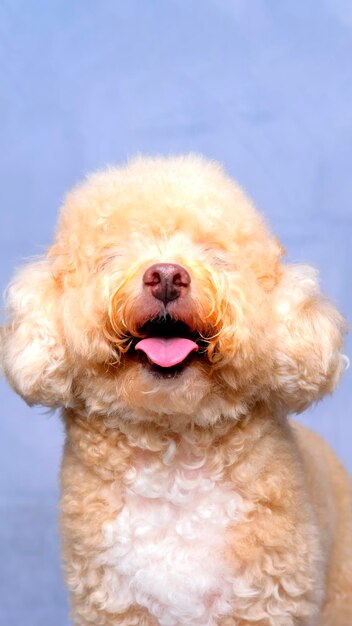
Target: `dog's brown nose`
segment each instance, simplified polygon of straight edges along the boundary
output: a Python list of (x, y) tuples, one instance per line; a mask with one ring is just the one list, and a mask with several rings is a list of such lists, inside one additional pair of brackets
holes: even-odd
[(165, 263), (159, 263), (149, 267), (144, 274), (143, 279), (144, 284), (155, 298), (162, 301), (165, 305), (170, 302), (180, 297), (181, 294), (188, 289), (191, 281), (190, 275), (185, 268), (177, 264)]

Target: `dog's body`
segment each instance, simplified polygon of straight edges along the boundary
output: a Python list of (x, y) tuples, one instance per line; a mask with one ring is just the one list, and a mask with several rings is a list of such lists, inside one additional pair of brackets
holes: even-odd
[(281, 249), (240, 189), (228, 180), (217, 166), (194, 157), (169, 159), (140, 159), (123, 169), (96, 175), (70, 195), (62, 214), (57, 239), (46, 258), (19, 273), (9, 292), (11, 324), (3, 331), (3, 368), (13, 386), (28, 402), (62, 407), (67, 436), (62, 471), (62, 525), (64, 562), (76, 626), (342, 626), (352, 624), (352, 502), (349, 478), (327, 446), (314, 434), (286, 420), (288, 414), (302, 409), (334, 389), (346, 364), (341, 352), (344, 322), (334, 307), (320, 296), (312, 269), (281, 265)]
[(259, 413), (246, 424), (228, 430), (224, 425), (206, 434), (196, 431), (183, 439), (170, 432), (157, 446), (145, 431), (134, 431), (132, 438), (114, 429), (106, 429), (99, 423), (87, 430), (86, 424), (78, 425), (68, 418), (68, 439), (63, 466), (62, 519), (67, 580), (73, 596), (75, 624), (201, 625), (208, 624), (230, 625), (261, 624), (266, 625), (349, 626), (352, 608), (351, 585), (352, 522), (349, 478), (327, 446), (317, 436), (300, 426), (294, 428)]

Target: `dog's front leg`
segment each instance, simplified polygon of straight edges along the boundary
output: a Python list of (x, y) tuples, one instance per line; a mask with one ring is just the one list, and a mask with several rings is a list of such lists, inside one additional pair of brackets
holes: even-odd
[[(74, 451), (72, 443), (66, 443), (62, 467), (61, 527), (62, 531), (62, 552), (66, 583), (70, 592), (72, 622), (74, 626), (159, 626), (154, 618), (142, 607), (127, 603), (123, 592), (116, 584), (113, 565), (106, 563), (103, 527), (105, 522), (116, 516), (121, 506), (117, 481), (109, 480), (108, 466), (106, 466), (106, 480), (102, 480), (101, 476), (95, 471), (93, 462), (87, 463), (90, 459), (88, 442), (83, 430), (79, 436), (80, 447)], [(99, 438), (89, 435), (93, 452), (97, 453), (99, 446)], [(103, 440), (99, 449), (103, 451)], [(122, 463), (120, 456), (118, 460)]]
[(233, 563), (234, 575), (232, 580), (233, 588), (233, 621), (224, 619), (219, 626), (248, 626), (254, 623), (258, 626), (316, 626), (320, 610), (323, 591), (322, 570), (323, 566), (319, 559), (319, 548), (316, 543), (316, 530), (313, 524), (308, 524), (295, 526), (289, 519), (271, 510), (253, 516), (252, 520), (230, 529), (227, 559)]
[[(238, 512), (238, 518), (228, 527), (225, 540), (225, 557), (231, 572), (230, 580), (232, 587), (232, 615), (220, 622), (220, 626), (246, 626), (254, 623), (258, 626), (314, 626), (318, 623), (324, 591), (327, 555), (320, 542), (320, 534), (296, 457), (292, 450), (291, 440), (279, 437), (281, 432), (277, 429), (260, 438), (249, 454), (243, 456), (233, 463), (229, 473), (235, 491), (242, 499)], [(275, 457), (270, 456), (270, 451), (275, 449)]]
[(259, 514), (254, 514), (252, 519), (229, 530), (227, 554), (227, 560), (232, 563), (234, 575), (232, 579), (233, 599), (233, 613), (219, 621), (219, 626), (286, 626), (318, 626), (323, 593), (322, 564), (319, 560), (319, 549), (315, 541), (316, 528), (308, 522), (304, 525), (295, 526), (289, 519), (273, 511), (263, 511)]

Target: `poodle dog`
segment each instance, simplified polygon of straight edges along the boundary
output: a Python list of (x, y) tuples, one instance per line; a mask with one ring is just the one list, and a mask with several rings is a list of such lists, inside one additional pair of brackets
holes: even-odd
[(345, 322), (334, 307), (320, 294), (315, 271), (309, 267), (282, 264), (283, 250), (242, 190), (215, 164), (193, 155), (173, 158), (137, 158), (124, 167), (96, 173), (69, 194), (62, 210), (55, 242), (44, 257), (20, 270), (9, 287), (7, 299), (9, 322), (2, 332), (2, 363), (11, 386), (29, 403), (61, 408), (66, 434), (62, 473), (61, 527), (65, 577), (71, 596), (73, 621), (76, 626), (344, 626), (352, 625), (352, 497), (348, 475), (328, 447), (316, 435), (287, 419), (289, 414), (300, 412), (335, 388), (348, 361), (341, 353)]

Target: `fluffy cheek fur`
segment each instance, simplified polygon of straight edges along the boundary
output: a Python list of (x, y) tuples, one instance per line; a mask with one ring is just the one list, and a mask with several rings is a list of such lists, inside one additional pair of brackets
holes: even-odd
[(195, 256), (177, 257), (177, 261), (186, 266), (192, 275), (192, 296), (181, 316), (209, 339), (206, 357), (192, 361), (186, 374), (171, 380), (155, 379), (139, 361), (126, 355), (130, 337), (150, 315), (143, 319), (143, 295), (140, 279), (151, 258), (133, 266), (128, 274), (115, 265), (84, 279), (82, 275), (62, 272), (57, 274), (50, 258), (29, 266), (18, 274), (8, 293), (8, 307), (12, 322), (2, 330), (2, 359), (6, 375), (15, 389), (30, 403), (76, 408), (85, 415), (98, 414), (110, 419), (143, 420), (178, 415), (199, 424), (211, 424), (222, 415), (236, 418), (247, 412), (253, 401), (280, 402), (290, 411), (299, 411), (334, 388), (347, 362), (341, 354), (344, 321), (338, 313), (319, 293), (316, 276), (311, 268), (285, 267), (274, 291), (265, 291), (250, 270), (234, 271), (226, 270), (216, 271), (208, 265), (194, 260)]

